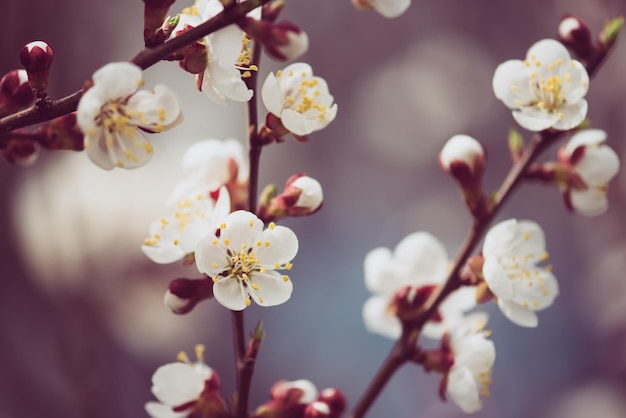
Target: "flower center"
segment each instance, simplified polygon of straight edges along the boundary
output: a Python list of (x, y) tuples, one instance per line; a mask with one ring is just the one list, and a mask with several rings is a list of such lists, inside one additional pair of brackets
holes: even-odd
[(253, 71), (258, 71), (258, 67), (255, 65), (251, 65), (252, 47), (250, 44), (250, 40), (245, 33), (242, 33), (242, 51), (240, 55), (235, 64), (236, 68), (242, 71), (242, 78), (247, 78), (251, 77)]
[[(283, 109), (291, 109), (302, 114), (306, 114), (310, 118), (317, 117), (320, 119), (325, 119), (328, 110), (327, 106), (315, 102), (321, 93), (318, 87), (319, 80), (314, 78), (310, 78), (305, 70), (300, 74), (303, 79), (298, 87), (295, 91), (288, 91), (283, 104)], [(292, 77), (296, 74), (291, 70), (286, 77)], [(277, 77), (283, 76), (282, 72), (278, 71)]]

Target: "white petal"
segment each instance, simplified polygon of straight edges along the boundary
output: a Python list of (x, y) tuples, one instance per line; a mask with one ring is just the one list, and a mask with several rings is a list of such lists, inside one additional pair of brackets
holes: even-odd
[(167, 264), (175, 262), (180, 260), (184, 257), (185, 253), (181, 248), (173, 245), (169, 246), (154, 246), (142, 245), (141, 248), (144, 254), (151, 260), (156, 263), (161, 264)]
[(207, 236), (212, 240), (216, 240), (214, 234), (217, 226), (213, 225), (210, 212), (203, 218), (197, 217), (190, 221), (184, 228), (179, 239), (179, 246), (182, 252), (186, 254), (195, 252), (200, 241)]
[(173, 406), (177, 406), (195, 400), (200, 394), (204, 388), (205, 377), (195, 371), (192, 365), (184, 363), (171, 363), (160, 367), (156, 370), (152, 377), (152, 392), (157, 399), (166, 405)]
[(587, 72), (583, 65), (580, 62), (572, 60), (568, 64), (563, 66), (560, 72), (562, 76), (560, 77), (566, 81), (562, 84), (561, 93), (567, 103), (575, 103), (582, 99), (587, 94), (589, 86), (589, 77)]
[(177, 412), (173, 411), (172, 406), (167, 406), (160, 403), (154, 402), (149, 402), (145, 404), (145, 410), (148, 415), (153, 418), (181, 418), (187, 416), (189, 412), (185, 411)]
[[(256, 250), (254, 252), (260, 264), (273, 267), (276, 264), (284, 264), (292, 260), (298, 252), (298, 239), (294, 232), (289, 228), (282, 226), (275, 226), (274, 229), (266, 228), (258, 237), (258, 241), (262, 244), (258, 247), (255, 246)], [(266, 243), (270, 244), (268, 247)]]
[(261, 93), (263, 102), (268, 111), (268, 112), (280, 117), (282, 109), (282, 102), (284, 98), (282, 93), (279, 87), (278, 82), (276, 78), (273, 73), (269, 73), (262, 87)]
[(620, 164), (619, 158), (615, 152), (609, 146), (604, 146), (586, 147), (582, 158), (575, 166), (576, 171), (588, 185), (593, 186), (602, 185), (612, 179), (618, 172)]
[(387, 298), (380, 296), (374, 296), (367, 300), (363, 307), (363, 317), (366, 328), (369, 332), (376, 333), (391, 339), (398, 339), (401, 334), (401, 324), (399, 320), (395, 315), (391, 314), (387, 311), (389, 301)]
[(206, 37), (207, 43), (209, 50), (210, 61), (219, 61), (220, 65), (234, 67), (242, 51), (243, 45), (243, 33), (237, 25), (230, 25), (211, 34)]
[[(206, 274), (210, 277), (215, 277), (229, 266), (229, 261), (225, 247), (221, 239), (217, 239), (213, 234), (209, 234), (200, 240), (195, 251), (195, 257), (196, 265), (199, 271)], [(217, 241), (217, 245), (213, 243)]]
[(528, 51), (526, 58), (532, 63), (535, 61), (541, 62), (541, 64), (546, 66), (551, 63), (555, 63), (558, 59), (567, 64), (571, 59), (568, 51), (562, 43), (552, 39), (543, 39), (532, 45)]
[(534, 132), (538, 132), (551, 127), (560, 120), (557, 114), (538, 109), (534, 107), (530, 108), (526, 107), (518, 111), (511, 112), (517, 123), (524, 128)]
[(517, 223), (517, 219), (510, 219), (508, 220), (502, 221), (490, 228), (486, 235), (484, 242), (482, 251), (484, 256), (487, 257), (492, 255), (498, 257), (506, 256), (508, 254), (510, 243), (513, 239), (515, 235)]
[(571, 157), (575, 150), (580, 146), (588, 146), (599, 145), (606, 140), (608, 134), (604, 131), (599, 129), (586, 129), (578, 132), (572, 136), (564, 148), (564, 151), (567, 157)]
[(474, 413), (481, 409), (482, 403), (479, 396), (479, 392), (476, 380), (469, 369), (466, 367), (453, 366), (448, 375), (447, 390), (451, 398), (459, 407), (464, 413)]
[(242, 80), (240, 71), (233, 66), (213, 65), (209, 64), (206, 70), (210, 73), (213, 85), (216, 89), (228, 99), (239, 102), (246, 102), (250, 100), (253, 94), (253, 91), (247, 87), (244, 81)]
[(241, 311), (247, 307), (244, 297), (241, 290), (241, 286), (236, 278), (229, 278), (220, 280), (213, 285), (213, 291), (215, 299), (226, 308), (236, 311)]
[(221, 230), (220, 238), (230, 240), (229, 247), (235, 251), (241, 251), (243, 244), (251, 248), (257, 240), (263, 229), (263, 223), (257, 216), (250, 212), (240, 210), (229, 214), (223, 221), (226, 227)]
[(141, 68), (133, 64), (126, 62), (108, 63), (95, 72), (93, 76), (94, 85), (97, 86), (106, 98), (113, 99), (125, 98), (135, 93), (137, 89), (143, 82)]
[(443, 282), (448, 273), (448, 262), (447, 251), (441, 242), (431, 234), (424, 232), (418, 232), (409, 235), (402, 240), (396, 247), (394, 251), (394, 257), (396, 262), (401, 265), (406, 266), (410, 274), (409, 280), (412, 285), (437, 284)]
[(285, 281), (281, 275), (274, 271), (269, 271), (265, 273), (256, 273), (251, 276), (251, 283), (256, 283), (260, 289), (256, 290), (250, 290), (249, 293), (255, 301), (258, 304), (262, 306), (275, 306), (285, 302), (290, 298), (293, 288), (292, 280)]
[(452, 342), (455, 354), (455, 364), (462, 365), (468, 368), (474, 376), (479, 376), (484, 373), (489, 372), (495, 361), (495, 346), (493, 341), (487, 339), (480, 333), (466, 336), (459, 342), (456, 341)]
[(498, 305), (503, 314), (514, 323), (520, 326), (532, 328), (537, 327), (538, 323), (537, 315), (533, 311), (513, 302), (500, 299), (498, 301)]
[(506, 106), (511, 109), (517, 109), (521, 107), (518, 103), (525, 105), (531, 102), (534, 98), (533, 94), (529, 87), (529, 72), (521, 60), (509, 60), (499, 65), (496, 69), (492, 82), (492, 87), (495, 95), (499, 100), (503, 101)]
[(605, 190), (595, 187), (591, 187), (585, 190), (571, 190), (570, 194), (570, 198), (572, 205), (577, 212), (587, 216), (595, 216), (603, 214), (608, 208), (608, 201)]
[(110, 170), (115, 168), (115, 162), (111, 160), (109, 152), (106, 148), (104, 134), (104, 130), (100, 129), (96, 133), (94, 137), (85, 136), (85, 149), (88, 157), (93, 163), (106, 170)]
[(153, 92), (142, 90), (131, 96), (127, 104), (127, 108), (132, 111), (132, 115), (131, 119), (133, 123), (139, 126), (159, 132), (159, 124), (162, 129), (167, 129), (171, 125), (178, 120), (181, 113), (180, 107), (173, 91), (163, 85), (157, 85)]
[(203, 74), (202, 82), (201, 87), (201, 91), (204, 93), (212, 100), (216, 103), (222, 106), (227, 106), (226, 98), (224, 94), (218, 90), (213, 79), (213, 76), (211, 72), (208, 67)]
[(365, 283), (370, 292), (390, 295), (394, 293), (403, 286), (408, 284), (408, 280), (401, 276), (394, 267), (395, 263), (392, 260), (392, 254), (390, 250), (386, 248), (380, 247), (369, 252), (366, 256), (364, 261)]
[(372, 3), (375, 10), (383, 16), (387, 18), (395, 18), (403, 14), (407, 10), (411, 3), (411, 0), (373, 0)]
[(97, 125), (96, 118), (99, 114), (104, 103), (101, 97), (101, 89), (94, 86), (83, 94), (78, 104), (76, 117), (77, 119), (77, 124), (83, 133), (88, 134), (94, 137), (98, 135), (95, 133), (103, 129)]
[(559, 112), (563, 114), (563, 117), (559, 119), (552, 127), (558, 130), (567, 130), (572, 129), (576, 127), (582, 123), (586, 117), (588, 108), (588, 104), (586, 100), (581, 100), (577, 102), (563, 107), (559, 109)]
[(508, 242), (508, 256), (520, 258), (529, 261), (533, 259), (538, 260), (546, 250), (544, 233), (542, 229), (537, 223), (526, 220), (521, 220), (517, 222), (513, 239)]
[(303, 136), (310, 134), (312, 131), (307, 130), (307, 118), (302, 114), (291, 109), (284, 109), (280, 115), (281, 120), (285, 128), (291, 132), (296, 135)]
[(528, 271), (528, 275), (523, 277), (520, 281), (516, 282), (514, 288), (514, 294), (511, 300), (519, 305), (526, 306), (535, 311), (541, 310), (551, 306), (559, 291), (556, 279), (552, 273), (540, 268), (536, 268)]
[(513, 287), (510, 279), (509, 279), (507, 271), (502, 267), (494, 256), (487, 256), (483, 266), (483, 274), (486, 282), (489, 288), (498, 298), (506, 300), (510, 299), (513, 294)]

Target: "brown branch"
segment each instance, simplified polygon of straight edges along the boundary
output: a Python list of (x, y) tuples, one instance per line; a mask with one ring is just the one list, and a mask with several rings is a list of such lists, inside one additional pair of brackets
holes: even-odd
[[(209, 20), (154, 48), (145, 48), (129, 61), (144, 69), (150, 67), (181, 48), (207, 35), (234, 23), (253, 9), (271, 1), (269, 0), (248, 0), (231, 7)], [(40, 106), (34, 105), (26, 109), (0, 119), (0, 136), (12, 130), (51, 120), (76, 110), (79, 100), (83, 93), (82, 89), (63, 98), (51, 101), (48, 106)]]

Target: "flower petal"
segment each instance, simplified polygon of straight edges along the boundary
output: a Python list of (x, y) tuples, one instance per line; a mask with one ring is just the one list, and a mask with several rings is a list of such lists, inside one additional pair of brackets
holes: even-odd
[(546, 66), (551, 63), (554, 63), (559, 60), (567, 64), (571, 59), (570, 54), (563, 44), (553, 39), (543, 39), (532, 45), (528, 50), (526, 58), (532, 63), (537, 62), (537, 61)]
[(273, 268), (274, 264), (284, 264), (292, 260), (298, 252), (298, 239), (294, 232), (289, 228), (282, 226), (276, 226), (273, 228), (266, 228), (258, 237), (258, 241), (261, 244), (255, 252), (254, 252), (261, 265), (269, 266)]
[(530, 103), (534, 97), (529, 86), (529, 72), (521, 60), (509, 60), (499, 65), (496, 69), (492, 82), (492, 86), (495, 96), (505, 104), (509, 109), (516, 109), (520, 108), (520, 104), (525, 105)]
[(564, 106), (559, 109), (559, 112), (563, 115), (552, 127), (558, 130), (567, 130), (575, 128), (582, 123), (587, 115), (588, 105), (587, 101), (583, 99), (575, 103)]
[(587, 216), (595, 216), (603, 214), (608, 208), (608, 201), (606, 193), (603, 189), (596, 187), (591, 187), (585, 190), (571, 190), (570, 195), (570, 200), (572, 205), (577, 212)]
[(513, 294), (513, 287), (507, 272), (500, 264), (495, 256), (487, 256), (483, 266), (483, 274), (486, 282), (489, 288), (498, 298), (506, 300), (510, 299)]
[(454, 365), (448, 374), (447, 389), (450, 396), (463, 412), (468, 413), (474, 413), (481, 409), (482, 405), (476, 380), (470, 370), (466, 367)]
[(580, 146), (590, 146), (599, 145), (606, 140), (608, 134), (604, 131), (599, 129), (586, 129), (578, 132), (572, 136), (564, 148), (565, 155), (568, 157), (571, 157), (575, 150)]
[(165, 405), (176, 406), (195, 400), (200, 394), (204, 388), (204, 383), (206, 379), (206, 375), (197, 373), (194, 369), (192, 365), (185, 363), (171, 363), (159, 367), (152, 376), (152, 392), (157, 399)]
[(506, 256), (508, 252), (508, 248), (515, 235), (517, 223), (517, 219), (508, 219), (510, 220), (502, 221), (490, 228), (486, 235), (484, 242), (482, 251), (485, 258), (492, 255), (498, 257)]
[(529, 308), (535, 311), (541, 310), (551, 306), (554, 300), (559, 293), (558, 284), (553, 274), (541, 268), (528, 271), (528, 274), (514, 286), (514, 294), (511, 300), (518, 304)]
[(409, 235), (402, 239), (393, 252), (397, 263), (406, 267), (409, 274), (409, 283), (413, 285), (436, 284), (443, 282), (448, 274), (448, 258), (446, 249), (440, 241), (431, 234), (424, 232), (417, 232)]
[(280, 117), (282, 106), (283, 97), (277, 80), (273, 73), (269, 73), (262, 87), (261, 93), (263, 102), (268, 111), (268, 112)]
[(172, 406), (167, 406), (160, 403), (154, 402), (149, 402), (145, 404), (145, 410), (148, 415), (153, 418), (182, 418), (188, 415), (188, 411), (184, 411), (176, 412), (172, 409)]
[(370, 292), (389, 295), (394, 293), (403, 286), (408, 284), (408, 280), (399, 274), (392, 259), (392, 252), (387, 248), (380, 247), (370, 251), (366, 256), (364, 261), (365, 283)]
[(127, 104), (127, 109), (131, 111), (131, 121), (136, 125), (158, 132), (169, 127), (178, 120), (181, 113), (181, 109), (174, 92), (164, 85), (157, 85), (153, 92), (145, 90), (140, 91), (131, 96)]
[(307, 119), (305, 115), (301, 113), (295, 111), (291, 109), (284, 109), (280, 115), (281, 120), (286, 129), (296, 135), (303, 136), (310, 134), (312, 132), (307, 130)]
[(195, 250), (195, 260), (197, 268), (200, 272), (206, 274), (210, 277), (215, 277), (220, 273), (227, 269), (230, 264), (227, 254), (226, 246), (224, 245), (222, 240), (218, 240), (213, 234), (207, 234), (204, 238), (199, 241), (196, 249)]
[(94, 84), (98, 88), (102, 95), (101, 97), (108, 99), (116, 99), (125, 98), (136, 92), (138, 87), (143, 84), (142, 72), (141, 68), (128, 62), (117, 62), (107, 64), (96, 71), (92, 77)]
[(228, 246), (238, 252), (241, 251), (243, 244), (251, 248), (257, 240), (263, 229), (263, 223), (257, 216), (252, 213), (247, 211), (239, 210), (228, 215), (223, 221), (225, 228), (221, 230), (220, 238), (224, 240), (228, 239), (230, 243)]
[(224, 278), (214, 283), (213, 288), (214, 297), (223, 306), (234, 311), (240, 311), (246, 308), (245, 297), (243, 293), (238, 279), (234, 278)]
[(256, 273), (251, 276), (251, 283), (258, 285), (258, 290), (249, 290), (250, 296), (254, 299), (256, 303), (262, 306), (274, 306), (279, 305), (285, 302), (290, 298), (293, 288), (292, 280), (284, 280), (282, 276), (277, 272), (273, 271), (269, 271), (265, 273)]
[(544, 111), (534, 107), (525, 107), (520, 110), (512, 112), (513, 117), (520, 126), (530, 131), (537, 132), (551, 127), (560, 120), (557, 114)]
[(577, 173), (582, 177), (586, 184), (593, 186), (601, 185), (606, 183), (616, 175), (620, 166), (619, 156), (608, 146), (603, 145), (601, 146), (590, 146), (586, 147), (583, 156), (575, 167)]
[(387, 309), (389, 302), (387, 298), (380, 296), (373, 296), (367, 300), (363, 307), (363, 317), (366, 328), (369, 332), (378, 334), (391, 339), (398, 339), (401, 334), (401, 324), (398, 318), (394, 315), (389, 313)]
[(545, 239), (544, 233), (542, 229), (537, 223), (526, 220), (517, 221), (514, 238), (509, 241), (507, 254), (513, 258), (520, 258), (526, 261), (538, 260), (543, 255), (546, 250)]
[(502, 299), (498, 299), (498, 305), (502, 313), (510, 320), (519, 326), (533, 328), (538, 326), (538, 319), (535, 312), (520, 305), (514, 302)]
[(383, 16), (387, 18), (395, 18), (403, 14), (409, 7), (411, 3), (411, 0), (373, 0), (372, 3), (375, 10)]

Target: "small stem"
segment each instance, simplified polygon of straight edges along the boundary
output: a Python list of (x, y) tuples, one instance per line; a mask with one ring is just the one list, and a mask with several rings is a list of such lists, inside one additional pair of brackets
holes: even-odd
[[(245, 386), (243, 373), (246, 353), (244, 331), (244, 311), (231, 311), (231, 322), (233, 333), (233, 342), (235, 358), (235, 364), (237, 384), (237, 417), (245, 418), (247, 415), (247, 393), (245, 400), (242, 401), (242, 387)], [(245, 408), (241, 409), (242, 403)]]
[[(260, 158), (263, 145), (260, 140), (258, 134), (257, 86), (258, 71), (251, 71), (251, 76), (246, 79), (246, 85), (255, 92), (248, 104), (249, 136), (249, 153), (250, 173), (249, 184), (248, 207), (250, 211), (256, 211), (258, 192), (258, 180), (260, 168)], [(261, 45), (254, 41), (251, 61), (251, 65), (255, 65), (258, 67), (261, 56)]]
[[(237, 4), (205, 22), (173, 38), (154, 48), (145, 48), (129, 61), (144, 69), (150, 67), (174, 52), (187, 45), (203, 37), (235, 22), (252, 10), (270, 1), (271, 0), (249, 0)], [(82, 89), (61, 99), (50, 101), (49, 106), (43, 107), (33, 106), (0, 119), (0, 135), (12, 130), (47, 121), (76, 110), (79, 100), (83, 93)]]

